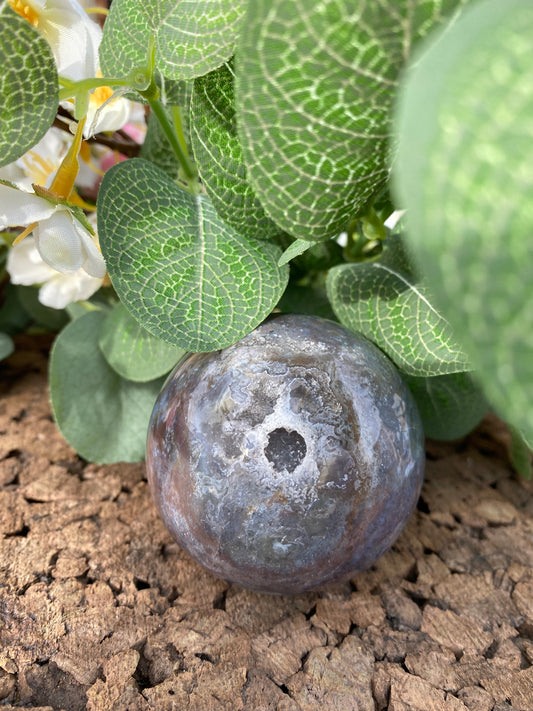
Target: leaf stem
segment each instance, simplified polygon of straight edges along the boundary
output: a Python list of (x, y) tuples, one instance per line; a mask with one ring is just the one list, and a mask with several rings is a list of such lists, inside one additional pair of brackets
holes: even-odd
[(59, 100), (61, 101), (69, 98), (83, 91), (89, 91), (92, 89), (102, 86), (126, 86), (130, 83), (123, 78), (90, 78), (78, 81), (73, 81), (60, 76), (59, 82), (63, 87), (59, 92)]
[(164, 107), (158, 97), (153, 99), (148, 99), (151, 109), (156, 116), (166, 136), (170, 143), (184, 173), (190, 183), (194, 182), (197, 178), (197, 172), (194, 165), (191, 162), (180, 141), (177, 133), (166, 112)]
[(181, 118), (181, 111), (179, 106), (172, 106), (171, 111), (173, 119), (173, 123), (177, 133), (179, 141), (183, 148), (187, 158), (190, 158), (188, 151), (184, 134), (182, 121)]

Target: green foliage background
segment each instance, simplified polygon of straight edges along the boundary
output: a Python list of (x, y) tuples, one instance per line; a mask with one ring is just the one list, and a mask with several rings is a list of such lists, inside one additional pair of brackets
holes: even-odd
[(418, 262), (431, 287), (436, 303), (467, 351), (493, 406), (533, 441), (533, 314), (531, 285), (533, 281), (532, 239), (533, 229), (533, 96), (530, 79), (530, 41), (533, 31), (533, 5), (523, 0), (486, 0), (467, 10), (456, 24), (423, 49), (407, 78), (397, 111), (398, 152), (393, 183), (398, 201), (407, 208), (407, 234)]
[[(98, 235), (113, 287), (60, 316), (71, 319), (53, 347), (50, 378), (54, 411), (61, 431), (83, 456), (100, 461), (142, 458), (148, 409), (161, 379), (185, 351), (217, 350), (236, 342), (275, 310), (312, 313), (334, 319), (372, 339), (399, 367), (419, 405), (427, 434), (445, 439), (466, 435), (490, 405), (513, 424), (515, 464), (526, 475), (529, 469), (524, 440), (533, 441), (533, 329), (532, 278), (533, 98), (530, 65), (533, 7), (528, 0), (323, 0), (217, 0), (193, 2), (114, 0), (105, 25), (100, 57), (103, 75), (126, 78), (153, 74), (149, 86), (134, 94), (153, 109), (141, 158), (127, 160), (107, 172), (98, 195)], [(51, 51), (36, 30), (0, 2), (0, 50), (13, 59), (0, 79), (2, 163), (10, 163), (31, 147), (51, 124), (57, 107), (57, 77)], [(12, 347), (10, 336), (30, 323), (54, 329), (50, 313), (38, 312), (36, 294), (7, 292), (6, 304), (0, 314), (0, 356)], [(407, 209), (398, 229), (391, 233), (382, 223), (394, 209)], [(95, 398), (98, 423), (86, 401)], [(77, 358), (79, 386), (69, 360)]]

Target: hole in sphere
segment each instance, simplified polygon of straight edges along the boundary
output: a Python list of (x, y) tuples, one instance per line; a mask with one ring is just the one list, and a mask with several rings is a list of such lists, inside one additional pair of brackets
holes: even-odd
[(268, 442), (264, 451), (267, 458), (278, 472), (285, 470), (289, 472), (293, 472), (305, 457), (307, 449), (304, 438), (297, 432), (293, 430), (289, 431), (284, 428), (277, 428), (268, 434)]

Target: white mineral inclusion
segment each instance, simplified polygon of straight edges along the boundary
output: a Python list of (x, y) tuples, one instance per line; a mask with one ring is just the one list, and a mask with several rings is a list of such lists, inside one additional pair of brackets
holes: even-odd
[[(290, 411), (290, 388), (281, 394), (276, 403), (274, 412), (250, 433), (250, 437), (254, 440), (254, 449), (250, 456), (256, 456), (260, 463), (261, 481), (262, 485), (277, 489), (290, 500), (303, 502), (314, 494), (320, 477), (320, 472), (317, 465), (317, 447), (318, 441), (311, 425)], [(268, 460), (265, 451), (269, 443), (269, 434), (279, 429), (296, 432), (305, 440), (306, 452), (299, 464), (291, 472), (285, 467), (280, 471)], [(324, 426), (328, 433), (334, 434), (334, 429), (330, 426)]]
[[(195, 495), (199, 500), (207, 491), (219, 502), (219, 511), (230, 501), (248, 511), (247, 520), (251, 523), (258, 511), (258, 505), (246, 506), (246, 489), (250, 480), (266, 495), (283, 498), (289, 506), (305, 512), (319, 498), (320, 490), (351, 489), (355, 492), (366, 490), (368, 506), (373, 505), (369, 493), (379, 484), (378, 469), (375, 465), (375, 447), (383, 433), (379, 413), (364, 378), (357, 385), (357, 403), (353, 401), (353, 383), (345, 376), (357, 368), (357, 352), (337, 353), (330, 360), (328, 344), (306, 336), (290, 339), (284, 334), (272, 334), (266, 350), (263, 336), (258, 332), (247, 336), (247, 349), (230, 348), (220, 354), (217, 366), (226, 378), (217, 398), (213, 395), (211, 379), (207, 377), (197, 385), (195, 397), (200, 403), (210, 400), (211, 408), (197, 407), (190, 409), (191, 432), (204, 432), (211, 426), (209, 467), (205, 465), (204, 455), (207, 443), (204, 438), (191, 438), (191, 462), (194, 473), (193, 484)], [(299, 435), (305, 441), (305, 455), (293, 468), (274, 463), (266, 456), (271, 434), (281, 430)], [(324, 360), (320, 366), (299, 363), (302, 352)], [(339, 452), (347, 472), (331, 480), (331, 469), (338, 466)], [(347, 409), (354, 409), (356, 430), (346, 425)], [(296, 540), (290, 544), (272, 546), (280, 554), (303, 541)], [(324, 503), (324, 510), (333, 513), (336, 505), (332, 497), (330, 505)], [(357, 420), (356, 410), (364, 411), (365, 417)], [(301, 404), (295, 394), (301, 389)], [(317, 411), (313, 413), (311, 404), (314, 400)], [(214, 510), (206, 518), (211, 519), (215, 515)], [(217, 429), (227, 439), (216, 435)], [(269, 414), (266, 402), (271, 402)], [(252, 422), (255, 414), (259, 422)], [(221, 474), (215, 477), (215, 468)], [(228, 440), (232, 443), (228, 452)]]

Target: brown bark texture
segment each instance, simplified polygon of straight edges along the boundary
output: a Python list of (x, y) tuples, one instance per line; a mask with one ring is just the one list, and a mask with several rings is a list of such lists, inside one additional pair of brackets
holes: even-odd
[(143, 464), (94, 465), (83, 462), (63, 440), (52, 419), (47, 392), (47, 341), (20, 339), (16, 353), (0, 365), (0, 708), (81, 711), (315, 711), (474, 711), (533, 710), (533, 488), (516, 477), (508, 461), (508, 431), (495, 417), (488, 417), (468, 438), (450, 444), (427, 442), (427, 474), (418, 508), (393, 548), (370, 569), (347, 583), (320, 592), (290, 597), (256, 594), (215, 579), (178, 548), (162, 525), (149, 495)]

